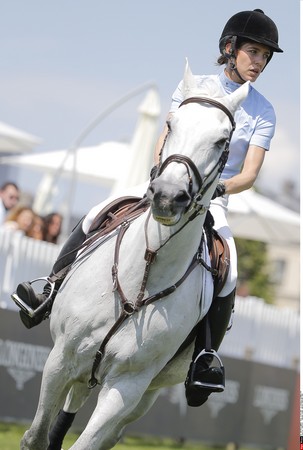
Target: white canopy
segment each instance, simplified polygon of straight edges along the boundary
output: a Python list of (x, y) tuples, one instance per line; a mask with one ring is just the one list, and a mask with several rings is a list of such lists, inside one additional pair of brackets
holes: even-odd
[[(96, 146), (86, 147), (78, 147), (69, 149), (25, 155), (0, 157), (0, 164), (18, 165), (44, 172), (44, 177), (37, 191), (34, 203), (35, 210), (42, 214), (51, 209), (51, 202), (56, 194), (56, 182), (60, 177), (71, 178), (73, 183), (77, 181), (84, 181), (100, 185), (109, 189), (112, 195), (130, 187), (140, 184), (148, 179), (153, 160), (154, 147), (159, 133), (158, 128), (158, 121), (160, 114), (160, 101), (158, 91), (154, 88), (149, 90), (139, 108), (139, 116), (131, 143), (113, 142), (106, 142)], [(64, 216), (71, 216), (71, 200), (67, 199), (68, 207), (64, 206)]]
[(228, 217), (228, 221), (234, 236), (248, 239), (257, 240), (270, 243), (285, 244), (295, 244), (299, 245), (300, 239), (300, 215), (293, 211), (280, 205), (266, 197), (259, 194), (252, 189), (240, 193), (229, 196)]
[(79, 180), (92, 182), (106, 186), (111, 188), (118, 179), (122, 177), (124, 168), (126, 164), (129, 152), (130, 145), (126, 143), (112, 142), (106, 142), (96, 146), (82, 147), (76, 150), (76, 156), (73, 152), (66, 157), (66, 150), (59, 150), (27, 155), (0, 157), (0, 163), (14, 165), (19, 165), (50, 174), (54, 174), (62, 167), (61, 176), (67, 178), (71, 176), (74, 168), (74, 158), (75, 160), (75, 171)]
[(21, 153), (30, 151), (36, 146), (41, 143), (40, 139), (30, 134), (13, 127), (2, 122), (0, 122), (0, 153)]

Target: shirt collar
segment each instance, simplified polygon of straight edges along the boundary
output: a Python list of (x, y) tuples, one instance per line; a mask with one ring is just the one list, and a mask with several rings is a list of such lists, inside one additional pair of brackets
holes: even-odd
[(240, 87), (242, 85), (239, 83), (237, 83), (231, 80), (226, 75), (224, 70), (220, 73), (219, 78), (221, 83), (226, 93), (230, 94)]

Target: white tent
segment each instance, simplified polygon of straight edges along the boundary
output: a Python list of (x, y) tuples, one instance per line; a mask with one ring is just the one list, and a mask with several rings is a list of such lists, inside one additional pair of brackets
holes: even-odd
[[(75, 148), (41, 153), (38, 154), (0, 157), (0, 164), (18, 165), (40, 171), (44, 173), (44, 177), (37, 191), (34, 203), (35, 210), (41, 214), (46, 214), (51, 207), (52, 198), (56, 193), (56, 181), (61, 177), (72, 179), (71, 186), (77, 181), (84, 181), (97, 184), (108, 188), (113, 195), (123, 189), (137, 185), (147, 180), (152, 164), (155, 143), (159, 133), (158, 126), (158, 121), (160, 114), (160, 101), (158, 91), (154, 88), (149, 90), (145, 98), (139, 107), (139, 116), (131, 143), (111, 142), (106, 142), (96, 146)], [(72, 194), (67, 201), (68, 210), (63, 211), (65, 215), (70, 216)]]
[(99, 145), (86, 147), (82, 147), (76, 150), (76, 157), (72, 152), (66, 157), (66, 150), (59, 150), (27, 155), (0, 157), (0, 163), (4, 164), (17, 165), (33, 169), (43, 173), (54, 175), (62, 168), (60, 175), (64, 178), (69, 178), (73, 172), (74, 158), (76, 162), (75, 170), (79, 180), (91, 182), (104, 185), (111, 188), (122, 175), (126, 163), (129, 150), (129, 144), (116, 142), (106, 142)]
[(0, 153), (23, 153), (31, 151), (34, 147), (41, 143), (40, 139), (30, 134), (13, 127), (2, 122), (0, 122)]
[(228, 214), (228, 221), (234, 236), (249, 239), (261, 241), (274, 244), (294, 244), (299, 245), (300, 239), (300, 215), (293, 211), (280, 205), (266, 197), (259, 194), (251, 189), (238, 194), (230, 195), (229, 199)]
[(154, 160), (154, 150), (156, 142), (158, 138), (158, 121), (160, 114), (160, 100), (157, 92), (153, 89), (151, 89), (140, 106), (139, 109), (139, 117), (129, 150), (126, 164), (123, 169), (123, 173), (121, 177), (119, 176), (115, 185), (111, 192), (112, 196), (126, 189), (141, 184), (147, 180)]

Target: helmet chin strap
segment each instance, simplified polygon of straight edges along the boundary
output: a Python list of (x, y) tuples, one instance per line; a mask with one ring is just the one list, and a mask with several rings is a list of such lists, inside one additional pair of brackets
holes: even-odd
[(247, 81), (243, 79), (238, 70), (236, 64), (236, 46), (237, 36), (232, 36), (232, 37), (230, 40), (231, 45), (229, 53), (225, 52), (225, 56), (227, 57), (228, 61), (228, 65), (231, 71), (232, 70), (237, 76), (237, 77), (245, 83)]
[[(238, 70), (236, 66), (236, 63), (232, 62), (231, 60), (229, 63), (229, 68), (236, 74), (239, 79), (241, 79), (245, 84), (246, 80), (243, 79)], [(236, 60), (234, 61), (236, 62)]]

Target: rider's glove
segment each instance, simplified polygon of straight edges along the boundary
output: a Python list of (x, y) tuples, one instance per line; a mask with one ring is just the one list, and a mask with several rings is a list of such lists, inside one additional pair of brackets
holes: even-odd
[(224, 195), (226, 191), (226, 188), (224, 182), (221, 180), (220, 179), (217, 185), (216, 189), (212, 197), (212, 201), (213, 200), (218, 197), (220, 197)]

